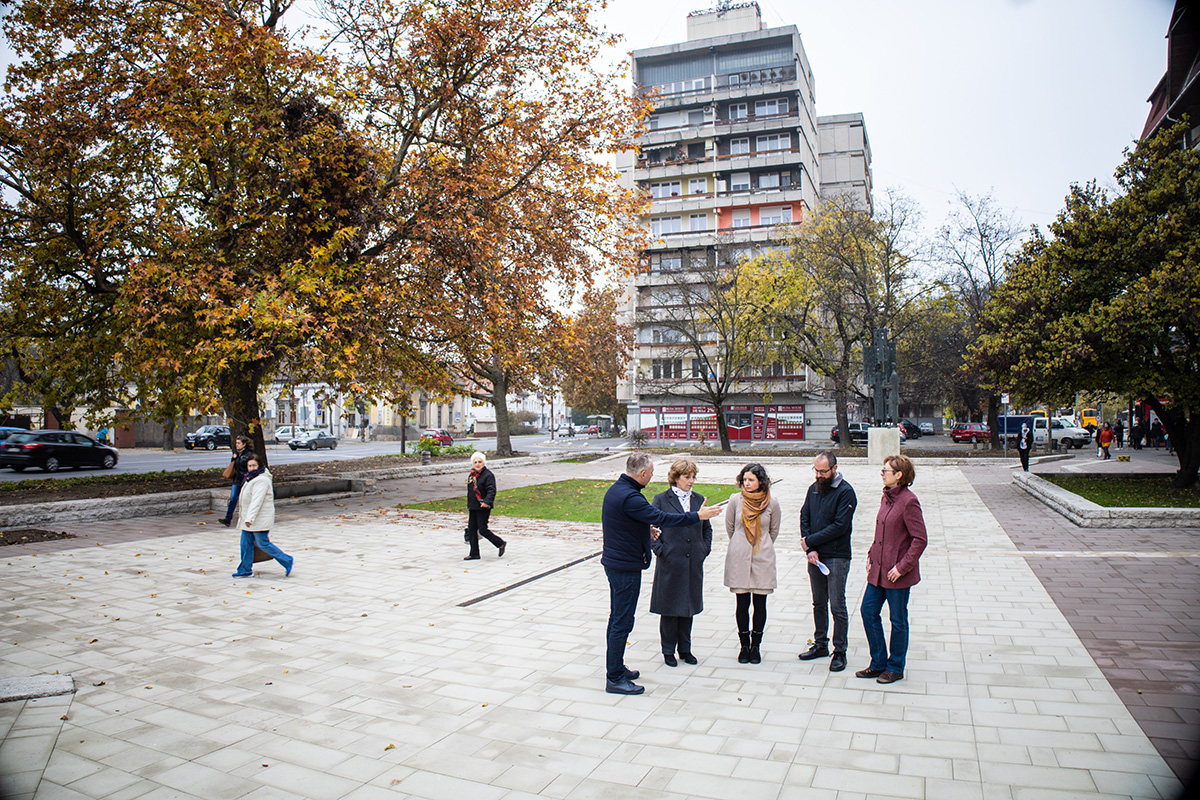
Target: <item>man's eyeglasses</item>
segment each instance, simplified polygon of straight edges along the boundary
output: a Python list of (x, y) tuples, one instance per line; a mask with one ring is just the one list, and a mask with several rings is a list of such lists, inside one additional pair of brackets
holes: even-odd
[(824, 469), (821, 469), (814, 467), (814, 472), (819, 475), (823, 475), (828, 474), (834, 472), (832, 467)]

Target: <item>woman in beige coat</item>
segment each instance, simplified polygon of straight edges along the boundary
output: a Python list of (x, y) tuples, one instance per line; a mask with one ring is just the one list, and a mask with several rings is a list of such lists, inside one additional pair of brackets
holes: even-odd
[[(741, 493), (731, 497), (725, 516), (726, 530), (730, 538), (725, 564), (724, 583), (735, 594), (736, 602), (735, 614), (741, 647), (738, 658), (739, 663), (761, 663), (760, 647), (766, 620), (766, 596), (777, 587), (774, 543), (778, 535), (781, 518), (779, 503), (770, 495), (770, 480), (764, 468), (758, 464), (747, 464), (736, 477)], [(749, 609), (752, 600), (754, 607), (752, 629)]]

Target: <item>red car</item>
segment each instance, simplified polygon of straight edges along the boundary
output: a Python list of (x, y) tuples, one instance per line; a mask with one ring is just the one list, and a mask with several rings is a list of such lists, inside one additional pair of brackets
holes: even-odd
[(963, 422), (956, 423), (951, 431), (951, 440), (956, 443), (969, 442), (973, 443), (990, 441), (990, 429), (986, 424), (979, 422)]
[(453, 445), (453, 439), (451, 435), (443, 429), (426, 429), (422, 434), (421, 439), (434, 441), (440, 446), (448, 446)]

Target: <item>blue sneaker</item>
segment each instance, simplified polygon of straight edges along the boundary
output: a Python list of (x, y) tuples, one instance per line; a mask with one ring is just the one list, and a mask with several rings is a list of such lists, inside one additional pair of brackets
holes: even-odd
[(253, 572), (249, 573), (235, 573), (231, 576), (234, 578), (246, 578), (253, 577)]
[(292, 570), (294, 566), (294, 556), (288, 563), (285, 569), (285, 577), (289, 577)]

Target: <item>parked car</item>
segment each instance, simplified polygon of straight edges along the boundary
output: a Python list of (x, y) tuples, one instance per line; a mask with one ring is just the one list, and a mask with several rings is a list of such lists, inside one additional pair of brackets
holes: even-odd
[(29, 429), (7, 426), (0, 426), (0, 441), (2, 441), (14, 433), (25, 432)]
[(951, 438), (953, 442), (958, 443), (969, 442), (974, 443), (988, 441), (990, 440), (990, 430), (987, 425), (981, 422), (960, 422), (955, 424), (951, 431)]
[(286, 425), (276, 428), (274, 435), (274, 443), (279, 444), (287, 443), (292, 439), (310, 430), (302, 426), (292, 425)]
[(229, 426), (215, 425), (205, 425), (196, 431), (185, 435), (185, 449), (194, 449), (201, 448), (211, 451), (221, 447), (231, 447), (231, 434)]
[(569, 426), (559, 426), (555, 434), (560, 437), (574, 437), (575, 431), (573, 427)]
[(902, 419), (898, 425), (903, 431), (906, 438), (919, 438), (922, 434), (922, 432), (918, 425), (910, 420), (906, 419)]
[(301, 449), (316, 450), (320, 448), (336, 449), (338, 441), (336, 437), (324, 430), (305, 430), (289, 440), (288, 445), (291, 450)]
[(56, 430), (40, 431), (19, 431), (11, 434), (0, 445), (0, 467), (8, 467), (19, 473), (28, 467), (38, 467), (49, 473), (67, 467), (75, 468), (92, 467), (111, 469), (118, 463), (119, 453), (115, 448), (95, 441), (84, 435), (73, 432)]
[(453, 438), (445, 429), (426, 429), (421, 436), (421, 441), (430, 440), (435, 442), (440, 446), (449, 446), (453, 445)]
[[(849, 435), (851, 444), (855, 446), (866, 446), (868, 437), (868, 427), (867, 423), (858, 422), (848, 423)], [(833, 443), (840, 444), (839, 428), (835, 427), (831, 431), (831, 439)]]
[(587, 431), (589, 435), (599, 435), (599, 427), (596, 425), (590, 425)]
[(934, 435), (935, 431), (934, 426), (932, 422), (921, 422), (918, 426), (922, 435)]

